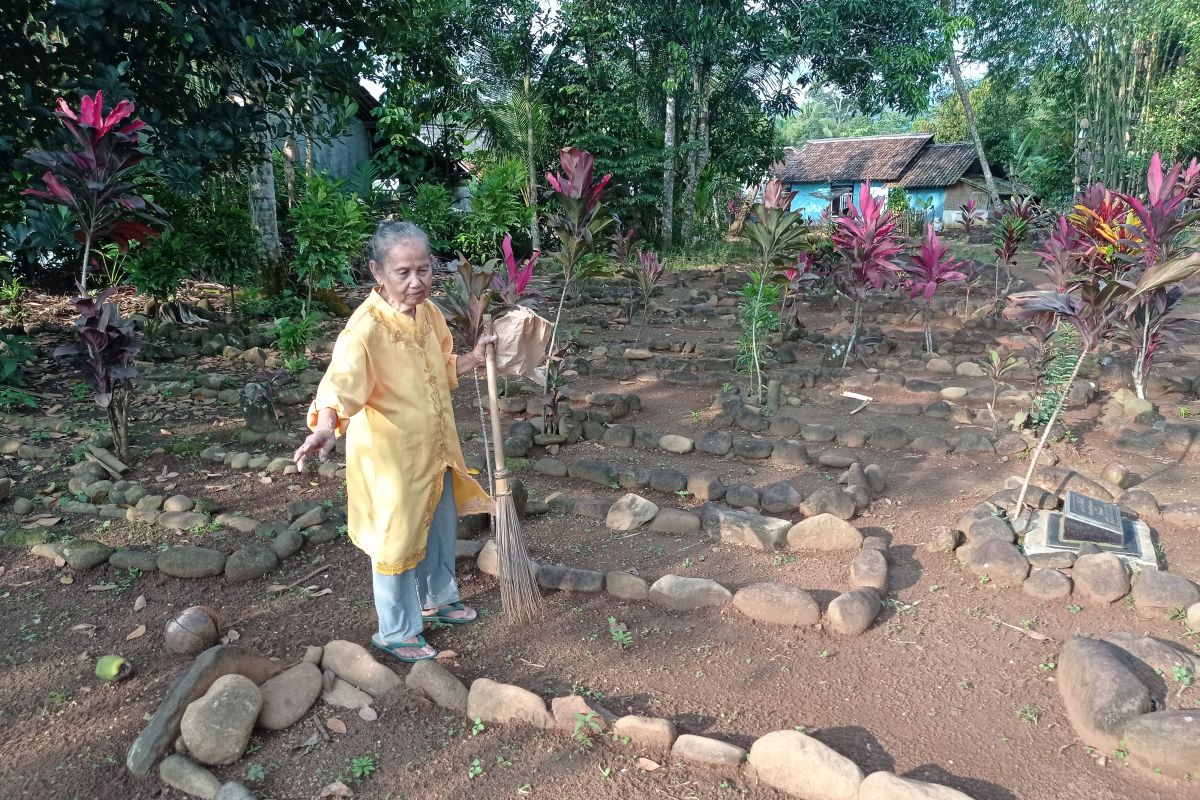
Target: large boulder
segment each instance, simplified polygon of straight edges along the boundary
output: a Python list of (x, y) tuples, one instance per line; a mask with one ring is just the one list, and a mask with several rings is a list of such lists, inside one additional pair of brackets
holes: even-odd
[(1000, 539), (987, 539), (976, 545), (972, 546), (969, 558), (969, 566), (973, 573), (979, 576), (985, 576), (997, 586), (1019, 586), (1024, 582), (1030, 571), (1029, 561), (1014, 545)]
[(860, 531), (854, 526), (840, 517), (826, 513), (807, 518), (790, 527), (787, 533), (787, 546), (789, 550), (842, 551), (850, 551), (859, 550), (862, 546), (864, 538)]
[(751, 547), (763, 550), (774, 550), (783, 542), (790, 525), (789, 521), (736, 510), (709, 502), (701, 510), (701, 523), (705, 532), (711, 537), (728, 543)]
[(1151, 693), (1127, 663), (1121, 650), (1109, 643), (1085, 637), (1073, 637), (1064, 644), (1058, 658), (1057, 684), (1063, 699), (1068, 718), (1081, 738), (1087, 743), (1107, 750), (1117, 745), (1131, 720), (1151, 710)]
[(863, 772), (854, 762), (812, 737), (794, 730), (783, 730), (766, 734), (754, 742), (749, 753), (750, 768), (758, 781), (783, 793), (806, 800), (857, 800), (863, 779)]
[(870, 774), (863, 781), (859, 789), (858, 800), (973, 800), (967, 795), (952, 788), (916, 780), (902, 778), (891, 773), (882, 771)]
[(1130, 721), (1124, 730), (1125, 746), (1134, 760), (1152, 769), (1166, 771), (1169, 776), (1178, 778), (1200, 774), (1200, 711), (1192, 709), (1147, 713)]
[(403, 681), (393, 670), (376, 660), (368, 650), (359, 644), (342, 640), (334, 640), (325, 645), (320, 668), (330, 670), (338, 677), (374, 697), (380, 696), (401, 686)]
[(441, 708), (460, 714), (467, 714), (469, 692), (464, 684), (435, 660), (425, 660), (414, 663), (406, 679), (406, 686), (411, 690), (427, 698)]
[(1087, 599), (1108, 604), (1123, 597), (1130, 591), (1130, 581), (1128, 569), (1118, 556), (1111, 553), (1094, 553), (1077, 557), (1072, 569), (1072, 575), (1077, 593)]
[(315, 664), (302, 662), (262, 684), (259, 688), (262, 704), (256, 723), (257, 727), (269, 730), (283, 730), (298, 722), (317, 700), (322, 690), (322, 672)]
[(652, 520), (659, 511), (659, 507), (654, 503), (636, 494), (629, 493), (618, 500), (609, 508), (606, 520), (607, 527), (616, 531), (631, 531)]
[(785, 584), (764, 582), (752, 584), (737, 591), (733, 597), (733, 605), (740, 612), (751, 619), (770, 624), (793, 626), (811, 626), (820, 622), (820, 609), (814, 598), (807, 591)]
[(882, 608), (881, 598), (875, 588), (861, 587), (839, 595), (827, 606), (826, 617), (830, 626), (836, 633), (849, 636), (859, 635), (868, 629)]
[(180, 731), (188, 751), (196, 760), (208, 765), (223, 765), (233, 763), (242, 757), (262, 706), (262, 698), (257, 685), (247, 677), (235, 674), (219, 677), (202, 697), (188, 705), (182, 716)]
[(552, 729), (555, 725), (554, 719), (547, 709), (544, 701), (536, 694), (520, 687), (500, 683), (488, 678), (479, 678), (473, 682), (468, 694), (466, 713), (469, 719), (478, 719), (484, 722), (501, 723), (521, 722), (542, 729)]
[(1158, 570), (1145, 570), (1134, 584), (1132, 592), (1136, 609), (1142, 614), (1148, 616), (1155, 616), (1181, 608), (1185, 609), (1200, 601), (1200, 589), (1188, 579), (1176, 574)]
[(712, 580), (674, 575), (667, 575), (660, 578), (649, 588), (649, 600), (655, 604), (674, 611), (692, 611), (703, 608), (723, 606), (730, 601), (732, 594), (726, 588)]

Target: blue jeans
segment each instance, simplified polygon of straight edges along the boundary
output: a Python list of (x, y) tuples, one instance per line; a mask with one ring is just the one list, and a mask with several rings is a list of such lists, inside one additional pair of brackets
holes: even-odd
[(422, 632), (424, 625), (422, 610), (428, 610), (456, 602), (461, 599), (455, 578), (455, 565), (457, 517), (451, 473), (447, 470), (444, 480), (442, 495), (436, 508), (428, 536), (425, 558), (414, 568), (397, 575), (384, 575), (373, 572), (373, 594), (379, 622), (379, 636), (382, 643), (394, 644), (416, 636)]

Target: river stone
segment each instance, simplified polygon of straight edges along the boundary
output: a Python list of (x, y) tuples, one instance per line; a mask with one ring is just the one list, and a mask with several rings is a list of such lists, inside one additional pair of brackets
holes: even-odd
[(159, 515), (156, 520), (157, 524), (165, 528), (180, 531), (188, 531), (208, 524), (209, 518), (206, 514), (195, 512), (166, 512)]
[(707, 737), (685, 734), (676, 739), (671, 750), (672, 759), (692, 762), (711, 767), (737, 769), (746, 758), (746, 751), (738, 746)]
[(738, 508), (758, 508), (760, 500), (758, 489), (749, 484), (740, 483), (729, 486), (725, 493), (725, 501), (728, 505)]
[(120, 548), (113, 552), (109, 559), (109, 564), (114, 568), (120, 570), (136, 569), (142, 572), (151, 572), (157, 570), (158, 554), (150, 551)]
[(1095, 553), (1079, 556), (1073, 565), (1072, 574), (1076, 591), (1085, 598), (1105, 604), (1113, 602), (1125, 596), (1130, 591), (1130, 581), (1128, 571), (1124, 563), (1113, 553)]
[(901, 428), (894, 426), (884, 426), (872, 432), (869, 437), (869, 443), (872, 447), (889, 450), (898, 450), (907, 447), (911, 441), (911, 437)]
[(962, 432), (959, 436), (953, 452), (960, 454), (995, 454), (995, 448), (992, 442), (983, 434), (977, 431), (966, 430)]
[(494, 723), (523, 722), (541, 730), (554, 728), (554, 719), (547, 709), (544, 701), (536, 694), (520, 687), (499, 683), (489, 678), (479, 678), (473, 682), (468, 693), (467, 708), (467, 718)]
[(106, 562), (113, 552), (113, 548), (95, 540), (83, 539), (74, 539), (64, 545), (62, 555), (70, 567), (77, 570), (83, 570), (90, 569)]
[(733, 597), (733, 606), (748, 618), (764, 623), (799, 627), (816, 625), (820, 620), (820, 609), (813, 597), (807, 591), (785, 584), (764, 582), (749, 585), (737, 591)]
[(886, 593), (888, 577), (888, 567), (886, 558), (881, 550), (864, 548), (852, 558), (850, 570), (850, 584), (855, 587), (871, 587), (882, 593)]
[(941, 526), (933, 528), (930, 532), (930, 537), (926, 546), (931, 552), (942, 553), (949, 553), (954, 551), (959, 546), (959, 533), (948, 527)]
[(821, 453), (817, 460), (820, 465), (836, 469), (846, 469), (859, 462), (859, 456), (853, 452), (844, 448), (833, 448)]
[(667, 434), (661, 437), (659, 441), (659, 447), (668, 452), (678, 454), (686, 454), (692, 452), (695, 447), (695, 442), (691, 439), (683, 436)]
[(221, 786), (213, 800), (256, 800), (256, 795), (240, 782), (227, 782)]
[[(323, 702), (336, 707), (355, 710), (371, 705), (374, 701), (371, 695), (340, 678), (334, 676), (331, 684), (324, 688), (322, 695)], [(330, 671), (328, 675), (334, 675)]]
[(833, 442), (837, 436), (837, 432), (832, 426), (821, 424), (809, 424), (804, 426), (801, 431), (801, 436), (805, 442), (820, 443)]
[(279, 558), (269, 545), (254, 543), (238, 549), (228, 557), (225, 566), (225, 574), (228, 581), (235, 583), (240, 583), (255, 579), (264, 575), (277, 567)]
[(221, 787), (221, 782), (213, 773), (185, 756), (176, 754), (166, 757), (159, 765), (159, 776), (163, 783), (188, 795), (198, 797), (204, 800), (214, 800)]
[(320, 667), (303, 661), (262, 684), (259, 688), (262, 704), (256, 723), (258, 727), (270, 730), (283, 730), (298, 722), (316, 702), (322, 691), (322, 675)]
[(166, 512), (190, 512), (195, 506), (194, 501), (185, 495), (179, 494), (167, 498), (163, 504), (162, 510)]
[(340, 678), (373, 696), (379, 696), (399, 687), (402, 682), (397, 674), (374, 658), (371, 653), (359, 644), (342, 640), (334, 640), (325, 645), (321, 667), (330, 670)]
[(760, 507), (764, 512), (776, 514), (781, 513), (789, 513), (796, 510), (804, 500), (804, 496), (795, 485), (787, 481), (780, 481), (764, 488), (760, 497)]
[(649, 585), (644, 579), (630, 573), (622, 571), (612, 571), (607, 573), (605, 580), (605, 588), (608, 594), (619, 599), (630, 600), (646, 600), (649, 592)]
[(649, 527), (651, 531), (673, 535), (689, 535), (700, 532), (702, 526), (700, 517), (697, 513), (687, 510), (672, 508), (661, 508), (650, 522)]
[(271, 540), (270, 547), (279, 560), (289, 558), (297, 553), (303, 546), (305, 542), (305, 538), (301, 533), (289, 530), (285, 530)]
[(652, 520), (659, 511), (659, 507), (653, 502), (633, 493), (624, 496), (615, 502), (609, 509), (606, 520), (607, 527), (616, 531), (631, 531)]
[(1015, 533), (1006, 519), (991, 515), (970, 523), (966, 531), (966, 539), (975, 544), (994, 539), (1010, 543), (1014, 542), (1016, 537)]
[(734, 445), (734, 452), (737, 457), (752, 460), (760, 460), (769, 458), (773, 451), (774, 446), (772, 442), (758, 439), (738, 439)]
[(729, 431), (721, 430), (707, 431), (696, 440), (696, 447), (699, 451), (713, 455), (724, 456), (730, 453), (733, 448), (733, 436)]
[(619, 718), (613, 725), (613, 732), (616, 736), (629, 738), (631, 743), (643, 748), (650, 748), (658, 750), (667, 750), (673, 745), (677, 737), (676, 727), (671, 721), (666, 719), (630, 715)]
[(951, 451), (951, 446), (945, 439), (939, 436), (922, 436), (914, 439), (910, 446), (912, 450), (931, 455), (945, 455)]
[(814, 738), (795, 730), (784, 730), (769, 733), (757, 739), (751, 747), (749, 758), (751, 771), (759, 782), (789, 795), (807, 800), (857, 800), (864, 775), (855, 763)]
[(674, 493), (686, 490), (687, 482), (687, 475), (678, 470), (660, 467), (651, 469), (649, 475), (651, 488), (664, 493)]
[(197, 578), (218, 576), (224, 573), (226, 558), (225, 554), (216, 550), (190, 545), (181, 545), (168, 548), (158, 555), (157, 564), (159, 571), (176, 578)]
[(181, 720), (180, 729), (187, 751), (197, 760), (208, 765), (222, 765), (235, 763), (244, 753), (262, 705), (262, 698), (257, 685), (246, 676), (230, 674), (218, 678), (201, 698), (188, 705)]
[(968, 566), (976, 576), (986, 575), (994, 585), (1005, 587), (1021, 585), (1029, 574), (1030, 564), (1023, 554), (1011, 543), (997, 539), (988, 539), (972, 545)]
[(799, 434), (802, 426), (798, 420), (792, 417), (786, 416), (776, 416), (771, 422), (768, 429), (770, 434), (774, 436), (778, 436), (786, 438), (795, 436)]
[(768, 551), (773, 550), (784, 542), (790, 525), (788, 521), (732, 509), (712, 503), (706, 503), (701, 510), (701, 521), (705, 532), (711, 537), (727, 543), (742, 545)]
[(689, 476), (687, 486), (688, 493), (697, 500), (704, 502), (723, 499), (726, 494), (726, 486), (719, 476), (712, 473), (703, 472), (694, 474)]
[(539, 586), (551, 590), (591, 593), (603, 591), (605, 584), (605, 573), (591, 570), (575, 568), (554, 564), (541, 564), (537, 566), (536, 579)]
[(841, 635), (854, 636), (862, 633), (870, 626), (882, 608), (880, 596), (874, 588), (861, 587), (842, 594), (832, 600), (826, 612), (826, 618), (833, 630)]
[(611, 426), (606, 430), (601, 439), (601, 443), (606, 446), (622, 448), (629, 448), (633, 447), (635, 436), (635, 427), (628, 425), (620, 424)]
[(1148, 616), (1158, 616), (1164, 612), (1187, 608), (1200, 601), (1200, 591), (1194, 583), (1179, 575), (1159, 570), (1144, 570), (1133, 587), (1132, 592), (1136, 609), (1141, 613)]
[(1087, 743), (1107, 750), (1117, 745), (1130, 721), (1150, 711), (1152, 706), (1150, 692), (1124, 660), (1120, 649), (1109, 643), (1084, 637), (1073, 637), (1063, 645), (1058, 658), (1057, 683), (1068, 717), (1079, 736)]
[(1171, 777), (1200, 774), (1200, 709), (1158, 711), (1138, 717), (1129, 722), (1124, 731), (1124, 743), (1133, 759), (1153, 769), (1168, 771)]
[(725, 605), (732, 597), (731, 593), (724, 587), (712, 580), (674, 575), (665, 575), (651, 585), (648, 596), (650, 601), (667, 609), (680, 612), (695, 610), (708, 607), (719, 607)]
[(568, 472), (570, 477), (605, 486), (610, 486), (617, 482), (617, 470), (609, 464), (593, 460), (576, 460), (568, 466)]
[(435, 660), (424, 660), (414, 663), (405, 680), (408, 689), (427, 698), (439, 707), (463, 715), (467, 713), (469, 691), (462, 682)]
[(559, 478), (568, 476), (568, 467), (564, 462), (551, 458), (539, 458), (532, 466), (537, 473), (551, 477), (557, 477)]
[(864, 779), (858, 790), (857, 800), (973, 800), (968, 795), (949, 787), (911, 779), (902, 778), (888, 772), (874, 772)]
[(590, 717), (593, 723), (599, 726), (599, 732), (608, 732), (617, 719), (616, 715), (593, 700), (576, 694), (572, 694), (562, 697), (556, 697), (551, 700), (551, 712), (557, 728), (570, 733), (574, 733), (577, 720), (581, 717)]
[(1027, 579), (1022, 583), (1022, 589), (1025, 594), (1038, 600), (1045, 602), (1059, 601), (1069, 596), (1072, 590), (1072, 582), (1067, 576), (1055, 569), (1034, 569)]
[(856, 512), (855, 500), (835, 485), (821, 486), (811, 493), (800, 506), (800, 511), (807, 517), (812, 517), (824, 514), (830, 514), (844, 520), (850, 520)]
[(787, 533), (787, 546), (789, 550), (846, 551), (861, 549), (863, 542), (863, 534), (854, 526), (833, 514), (823, 513), (803, 520), (792, 526)]
[(803, 444), (788, 442), (777, 442), (772, 450), (771, 459), (771, 464), (788, 467), (804, 467), (809, 461), (809, 456)]

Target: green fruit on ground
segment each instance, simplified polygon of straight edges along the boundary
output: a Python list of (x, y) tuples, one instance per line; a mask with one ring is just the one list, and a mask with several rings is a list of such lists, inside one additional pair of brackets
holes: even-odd
[(95, 671), (96, 676), (102, 680), (113, 682), (126, 678), (132, 670), (132, 665), (119, 655), (108, 655), (98, 659)]

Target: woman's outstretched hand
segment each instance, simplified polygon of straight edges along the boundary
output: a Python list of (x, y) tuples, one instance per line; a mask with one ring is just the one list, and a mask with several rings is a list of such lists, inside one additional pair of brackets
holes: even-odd
[(315, 454), (321, 462), (327, 461), (334, 447), (335, 439), (333, 431), (328, 429), (321, 429), (310, 434), (296, 451), (293, 457), (298, 471), (303, 474), (306, 460)]
[(486, 332), (479, 336), (472, 351), (472, 356), (482, 363), (486, 360), (487, 347), (497, 342), (498, 338), (494, 333)]

